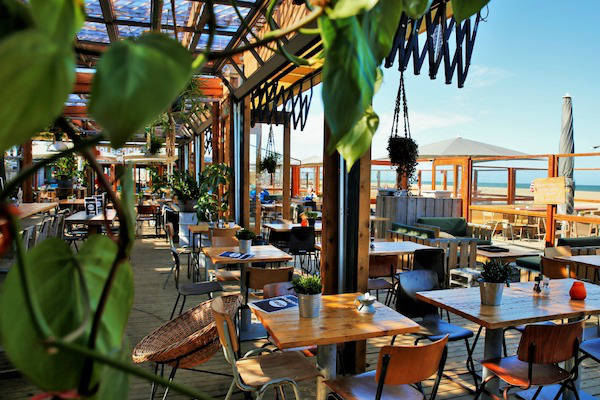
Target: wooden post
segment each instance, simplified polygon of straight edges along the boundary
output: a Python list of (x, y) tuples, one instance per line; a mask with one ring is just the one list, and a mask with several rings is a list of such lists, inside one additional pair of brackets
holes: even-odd
[(436, 190), (436, 167), (435, 160), (432, 164), (432, 177), (431, 186), (431, 190)]
[(472, 159), (468, 156), (463, 162), (463, 170), (461, 186), (462, 208), (462, 216), (468, 220), (466, 221), (471, 221), (470, 211), (470, 207), (472, 199), (472, 193), (471, 189), (472, 179)]
[(315, 193), (318, 197), (319, 196), (321, 191), (320, 184), (320, 177), (321, 167), (317, 165), (315, 168)]
[(419, 196), (421, 194), (422, 184), (422, 172), (420, 169), (417, 173), (417, 178), (418, 192)]
[[(28, 140), (22, 147), (23, 151), (22, 170), (29, 167), (33, 164), (32, 151), (32, 141)], [(33, 202), (33, 194), (32, 190), (33, 180), (31, 176), (24, 180), (22, 185), (23, 195), (23, 202)]]
[(205, 150), (204, 146), (205, 140), (205, 131), (201, 131), (199, 135), (199, 164), (200, 172), (204, 171), (205, 165)]
[(114, 163), (113, 162), (110, 166), (110, 173), (112, 181), (112, 187), (113, 191), (117, 192), (117, 185), (116, 172), (116, 168)]
[(261, 218), (262, 210), (260, 198), (261, 187), (260, 186), (260, 174), (259, 167), (261, 160), (261, 150), (262, 134), (262, 130), (256, 130), (256, 153), (255, 164), (256, 172), (255, 177), (256, 185), (255, 193), (256, 191), (255, 212), (255, 233), (260, 234), (261, 230)]
[(515, 204), (516, 186), (516, 172), (515, 168), (507, 168), (508, 179), (507, 190), (507, 204)]
[(478, 172), (477, 170), (473, 170), (473, 182), (472, 187), (473, 185), (472, 191), (472, 195), (474, 199), (477, 195), (478, 189)]
[(291, 204), (290, 194), (291, 196), (290, 171), (290, 144), (291, 140), (290, 133), (290, 121), (287, 117), (284, 124), (283, 143), (283, 167), (282, 188), (283, 192), (282, 197), (282, 208), (283, 206), (282, 214), (283, 218), (289, 220), (291, 214), (290, 210)]
[(292, 183), (292, 197), (298, 197), (300, 194), (300, 167), (301, 166), (295, 165), (291, 167), (292, 171), (291, 181)]
[(401, 174), (400, 179), (400, 189), (407, 190), (409, 189), (408, 180), (408, 178), (406, 174)]
[(453, 190), (454, 198), (457, 198), (458, 196), (458, 189), (459, 185), (458, 176), (458, 165), (454, 164), (456, 165), (453, 165)]
[(212, 127), (212, 163), (221, 163), (220, 154), (220, 108), (218, 102), (214, 102), (212, 105), (212, 116), (213, 120)]
[(442, 190), (447, 190), (447, 170), (441, 170), (442, 180)]
[(195, 161), (194, 140), (191, 140), (188, 144), (188, 169), (191, 175), (195, 177), (196, 175)]
[(331, 139), (330, 129), (325, 121), (324, 126), (323, 174), (323, 186), (332, 189), (324, 191), (323, 195), (322, 212), (322, 244), (320, 272), (323, 288), (323, 294), (334, 294), (338, 293), (338, 256), (339, 215), (338, 211), (339, 203), (339, 192), (338, 190), (340, 173), (339, 164), (339, 154), (335, 151), (331, 156), (326, 150)]
[(249, 228), (250, 214), (250, 199), (249, 195), (250, 185), (250, 130), (251, 128), (250, 123), (251, 116), (250, 96), (246, 96), (244, 99), (243, 107), (243, 123), (242, 127), (243, 131), (242, 134), (243, 150), (242, 148), (243, 159), (242, 172), (243, 176), (242, 199), (242, 223), (244, 228)]
[[(545, 246), (548, 247), (554, 247), (556, 232), (556, 223), (555, 219), (556, 209), (556, 205), (547, 205), (546, 216), (546, 223)], [(556, 155), (551, 155), (548, 159), (548, 177), (557, 177), (557, 159)]]

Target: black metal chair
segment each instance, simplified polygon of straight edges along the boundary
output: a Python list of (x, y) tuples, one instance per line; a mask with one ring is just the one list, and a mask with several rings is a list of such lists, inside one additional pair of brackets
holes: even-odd
[(438, 278), (438, 284), (440, 288), (448, 288), (448, 277), (445, 260), (445, 251), (440, 248), (435, 248), (431, 249), (423, 249), (415, 250), (413, 257), (413, 263), (412, 270), (430, 270), (436, 273)]
[[(464, 340), (467, 351), (466, 369), (472, 375), (476, 388), (478, 383), (479, 378), (475, 370), (475, 366), (473, 360), (473, 352), (481, 331), (480, 327), (471, 346), (468, 339), (474, 336), (474, 332), (453, 324), (446, 322), (440, 318), (439, 311), (437, 307), (421, 301), (416, 298), (416, 293), (422, 291), (439, 290), (438, 277), (434, 271), (426, 270), (415, 270), (402, 273), (398, 277), (396, 301), (396, 310), (400, 313), (410, 318), (422, 318), (418, 323), (422, 327), (421, 331), (415, 334), (417, 337), (415, 344), (424, 339), (435, 342), (447, 335), (450, 342)], [(391, 342), (392, 346), (396, 337), (395, 335)]]
[[(294, 256), (294, 266), (296, 263), (296, 258), (299, 258), (302, 271), (313, 274), (317, 272), (317, 263), (315, 243), (315, 234), (314, 227), (306, 226), (308, 227), (294, 227), (291, 229), (289, 242), (288, 246), (289, 254)], [(311, 257), (314, 258), (314, 269), (311, 269)], [(304, 267), (304, 259), (307, 258), (307, 268)]]

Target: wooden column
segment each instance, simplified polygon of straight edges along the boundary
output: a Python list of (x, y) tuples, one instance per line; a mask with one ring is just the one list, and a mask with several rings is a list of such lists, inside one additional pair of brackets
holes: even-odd
[[(556, 223), (555, 219), (556, 209), (556, 205), (547, 205), (546, 216), (546, 223), (545, 246), (548, 247), (554, 247), (556, 232)], [(557, 159), (556, 155), (551, 155), (548, 159), (548, 177), (557, 177)]]
[(513, 168), (507, 168), (508, 179), (507, 190), (507, 204), (515, 204), (516, 186), (516, 170)]
[(326, 121), (324, 127), (323, 173), (323, 186), (332, 190), (324, 191), (323, 195), (322, 212), (322, 244), (320, 272), (323, 286), (323, 294), (334, 294), (338, 293), (338, 257), (339, 215), (338, 211), (339, 201), (339, 192), (338, 190), (340, 173), (339, 164), (339, 154), (336, 152), (331, 155), (326, 150), (329, 144), (331, 134)]
[(321, 167), (317, 165), (315, 168), (315, 192), (317, 196), (319, 196), (321, 191), (320, 184), (320, 177)]
[[(22, 147), (23, 151), (23, 155), (21, 171), (27, 168), (33, 164), (32, 151), (32, 141), (28, 140)], [(24, 180), (22, 185), (23, 195), (23, 202), (33, 202), (33, 191), (32, 193), (33, 180), (31, 176)]]
[(260, 197), (261, 188), (260, 185), (260, 175), (259, 167), (261, 160), (261, 154), (262, 130), (257, 130), (256, 145), (255, 165), (256, 171), (256, 190), (255, 213), (255, 233), (260, 234), (261, 230), (261, 217), (262, 211)]
[(113, 191), (117, 192), (117, 188), (116, 169), (115, 164), (111, 164), (110, 167), (110, 173), (112, 181), (112, 187)]
[(204, 130), (200, 132), (199, 137), (199, 164), (200, 171), (201, 173), (204, 169), (205, 165), (205, 150), (204, 146), (205, 140), (205, 132)]
[(220, 108), (218, 102), (214, 102), (212, 105), (212, 117), (213, 121), (212, 126), (212, 163), (221, 163), (220, 154), (220, 145), (221, 147), (220, 138), (221, 125), (220, 120)]
[(300, 166), (296, 165), (295, 165), (291, 167), (292, 169), (292, 174), (291, 178), (292, 186), (292, 197), (298, 197), (300, 194)]
[(243, 178), (242, 197), (242, 226), (249, 229), (250, 213), (250, 199), (249, 195), (250, 187), (250, 128), (251, 130), (250, 121), (250, 114), (251, 110), (250, 103), (250, 96), (245, 96), (243, 105), (242, 142), (242, 156), (243, 160), (242, 169)]
[(478, 172), (477, 170), (473, 170), (473, 173), (472, 196), (475, 197), (477, 196), (478, 188)]
[(454, 198), (457, 198), (458, 196), (458, 189), (459, 185), (458, 176), (458, 165), (454, 164), (456, 165), (453, 165), (453, 190)]
[(443, 185), (443, 190), (447, 190), (447, 170), (443, 170), (442, 172), (443, 176), (442, 187)]
[(196, 175), (195, 161), (194, 140), (191, 140), (188, 144), (188, 169), (191, 175), (195, 177)]
[(470, 221), (470, 212), (469, 208), (471, 204), (472, 198), (471, 186), (472, 182), (472, 159), (469, 157), (463, 161), (462, 169), (463, 168), (461, 187), (462, 207), (462, 216), (468, 220), (466, 221)]
[(436, 188), (436, 169), (435, 160), (432, 164), (432, 171), (431, 176), (432, 174), (431, 186), (431, 190), (435, 190)]
[(417, 178), (418, 192), (419, 196), (421, 194), (422, 184), (422, 172), (420, 169), (417, 173)]
[(290, 218), (290, 211), (291, 201), (290, 197), (291, 193), (290, 174), (290, 144), (291, 140), (290, 133), (290, 122), (288, 118), (284, 124), (283, 153), (283, 177), (282, 188), (283, 192), (282, 201), (282, 208), (283, 206), (282, 214), (283, 218), (289, 220)]

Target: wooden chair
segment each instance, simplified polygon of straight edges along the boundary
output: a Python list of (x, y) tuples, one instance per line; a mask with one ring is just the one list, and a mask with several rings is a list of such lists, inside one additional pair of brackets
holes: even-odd
[[(527, 325), (520, 340), (518, 351), (515, 356), (486, 360), (481, 363), (491, 373), (478, 388), (475, 399), (479, 398), (487, 383), (496, 376), (508, 384), (503, 390), (503, 398), (508, 399), (508, 391), (515, 387), (526, 390), (534, 386), (539, 386), (532, 400), (536, 399), (544, 386), (557, 384), (561, 386), (555, 398), (559, 398), (562, 393), (568, 388), (576, 392), (574, 383), (577, 378), (578, 361), (577, 359), (583, 331), (584, 320), (560, 325)], [(559, 366), (559, 363), (564, 362), (573, 358), (576, 360), (574, 368), (569, 371)]]
[[(437, 341), (424, 346), (384, 346), (380, 351), (376, 370), (353, 376), (344, 377), (324, 382), (335, 394), (330, 395), (329, 399), (360, 400), (373, 400), (391, 399), (416, 400), (427, 399), (420, 383), (438, 372), (428, 400), (434, 400), (441, 380), (447, 355), (447, 349), (448, 335)], [(417, 388), (413, 387), (415, 383)]]
[(155, 227), (155, 235), (158, 236), (159, 228), (159, 205), (149, 205), (137, 204), (136, 230), (140, 235), (144, 235), (143, 234), (142, 230), (144, 222), (148, 222), (150, 226), (150, 222), (154, 221)]
[[(183, 254), (187, 255), (188, 271), (188, 277), (190, 277), (191, 256), (192, 250), (190, 246), (186, 246), (176, 247), (174, 240), (174, 228), (172, 223), (169, 222), (165, 224), (165, 229), (167, 237), (171, 250), (176, 252), (179, 256)], [(176, 268), (175, 262), (173, 264), (163, 286), (163, 290), (165, 288), (171, 275), (172, 275)]]
[(250, 289), (255, 290), (262, 290), (265, 285), (272, 283), (288, 282), (292, 280), (294, 270), (293, 266), (277, 268), (261, 268), (246, 266), (245, 281), (244, 304), (248, 304), (249, 291)]
[(48, 238), (53, 219), (53, 217), (45, 217), (41, 224), (38, 225), (38, 230), (36, 236), (35, 245), (39, 244), (41, 242), (47, 238)]
[(215, 237), (234, 237), (239, 228), (235, 227), (236, 228), (218, 228), (216, 227), (211, 229), (211, 240)]
[[(440, 317), (439, 311), (437, 307), (421, 301), (417, 299), (416, 294), (420, 291), (427, 291), (439, 289), (437, 274), (433, 271), (427, 270), (416, 270), (400, 273), (397, 285), (396, 302), (396, 311), (410, 318), (420, 318), (419, 325), (421, 325), (421, 330), (416, 335), (415, 346), (420, 341), (424, 339), (434, 342), (448, 335), (448, 341), (452, 342), (464, 340), (467, 352), (466, 367), (468, 371), (471, 375), (476, 386), (477, 386), (478, 378), (473, 360), (473, 352), (482, 329), (481, 326), (476, 335), (472, 331), (450, 323), (443, 321)], [(468, 339), (475, 336), (471, 346)], [(390, 343), (393, 345), (396, 337), (395, 335)]]
[(213, 236), (211, 240), (211, 246), (214, 247), (228, 247), (237, 246), (240, 244), (239, 243), (238, 239), (234, 236)]
[(263, 399), (266, 390), (270, 388), (277, 390), (279, 394), (283, 395), (283, 387), (287, 385), (291, 387), (296, 399), (300, 399), (300, 391), (296, 382), (313, 379), (320, 375), (314, 365), (299, 352), (274, 352), (267, 348), (252, 349), (239, 359), (236, 354), (240, 348), (234, 323), (220, 296), (212, 301), (213, 314), (226, 361), (232, 366), (233, 374), (233, 380), (226, 395), (224, 400), (230, 400), (233, 392), (236, 387), (243, 391), (256, 394), (257, 400)]
[(377, 299), (379, 299), (379, 290), (386, 290), (385, 304), (389, 305), (392, 298), (392, 294), (394, 287), (394, 278), (398, 265), (398, 256), (393, 255), (391, 256), (377, 256), (369, 255), (369, 276), (367, 289), (370, 291), (374, 290), (376, 294)]

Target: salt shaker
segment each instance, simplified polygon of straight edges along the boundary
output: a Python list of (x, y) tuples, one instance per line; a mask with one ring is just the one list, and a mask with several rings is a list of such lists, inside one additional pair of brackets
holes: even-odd
[(548, 277), (543, 277), (542, 284), (541, 293), (543, 297), (549, 297), (550, 295), (550, 281)]

